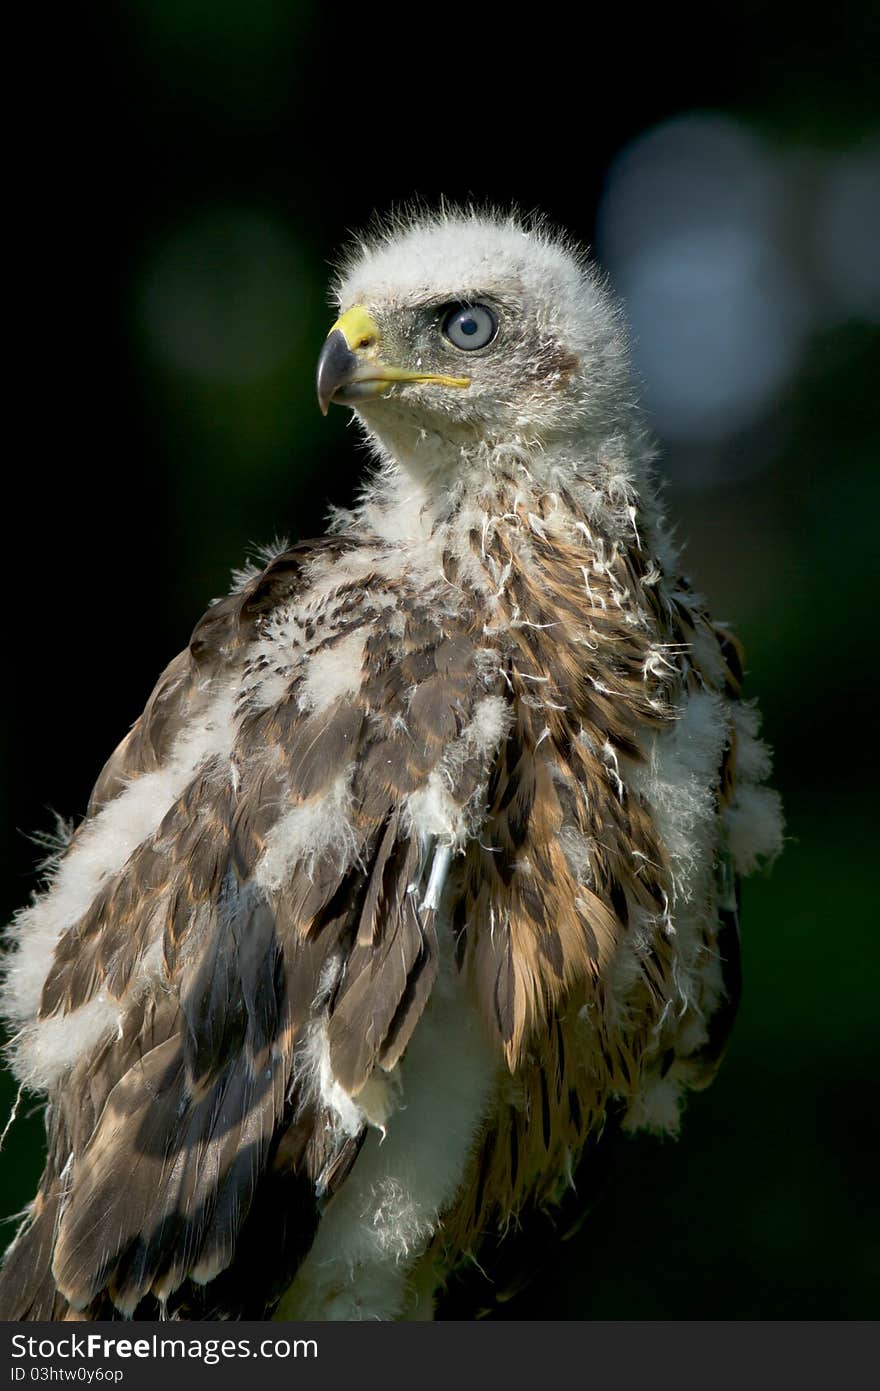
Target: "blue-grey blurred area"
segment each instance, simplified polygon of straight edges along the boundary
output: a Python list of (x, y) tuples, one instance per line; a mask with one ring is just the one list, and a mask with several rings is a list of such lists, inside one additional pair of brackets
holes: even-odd
[[(880, 129), (877, 6), (845, 0), (832, 11), (786, 0), (591, 12), (582, 29), (571, 14), (388, 5), (345, 10), (301, 0), (133, 0), (124, 8), (70, 7), (33, 39), (17, 135), (26, 172), (18, 211), (28, 243), (10, 276), (29, 301), (20, 359), (26, 427), (7, 464), (6, 536), (14, 552), (6, 568), (2, 892), (7, 919), (32, 891), (40, 852), (26, 837), (51, 828), (51, 810), (79, 817), (101, 763), (139, 712), (159, 670), (185, 643), (192, 624), (255, 543), (321, 531), (329, 505), (351, 501), (364, 460), (341, 409), (322, 420), (314, 399), (314, 362), (326, 328), (328, 264), (349, 233), (395, 202), (473, 198), (540, 209), (592, 247), (626, 306), (638, 371), (689, 573), (746, 643), (749, 693), (760, 698), (788, 813), (788, 846), (772, 873), (745, 887), (745, 999), (729, 1055), (714, 1087), (691, 1101), (678, 1144), (641, 1137), (622, 1150), (594, 1213), (533, 1288), (505, 1306), (513, 1318), (857, 1319), (877, 1315), (880, 1265), (874, 1114), (880, 1061), (876, 879), (878, 472), (880, 461)], [(41, 1113), (26, 1096), (0, 1156), (3, 1214), (17, 1213), (33, 1194), (41, 1166)], [(0, 1131), (16, 1093), (3, 1077)]]

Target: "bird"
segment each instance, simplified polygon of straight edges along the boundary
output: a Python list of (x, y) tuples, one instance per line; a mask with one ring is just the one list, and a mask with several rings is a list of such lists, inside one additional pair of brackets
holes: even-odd
[(271, 545), (211, 604), (97, 779), (84, 819), (59, 845), (45, 882), (12, 925), (2, 992), (12, 1066), (22, 1087), (45, 1100), (47, 1166), (0, 1274), (4, 1319), (239, 1318), (390, 1320), (430, 1318), (459, 1279), (473, 1318), (506, 1298), (505, 1251), (590, 1208), (593, 1168), (606, 1143), (640, 1129), (676, 1134), (685, 1094), (712, 1081), (734, 1023), (740, 987), (738, 881), (780, 853), (784, 823), (755, 702), (742, 698), (743, 650), (686, 578), (662, 501), (654, 444), (631, 365), (623, 313), (602, 273), (576, 242), (537, 214), (446, 206), (397, 212), (353, 241), (332, 283), (334, 321), (317, 358), (317, 402), (350, 409), (369, 457), (359, 494), (318, 539)]

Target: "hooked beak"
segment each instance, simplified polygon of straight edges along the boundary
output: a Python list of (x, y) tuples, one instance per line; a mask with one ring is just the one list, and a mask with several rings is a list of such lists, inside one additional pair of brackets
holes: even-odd
[(405, 382), (433, 383), (458, 388), (468, 388), (471, 378), (409, 371), (381, 361), (381, 331), (364, 306), (354, 306), (340, 317), (329, 332), (317, 364), (317, 396), (322, 413), (326, 415), (331, 402), (344, 405), (355, 405), (366, 399), (383, 395), (396, 383)]

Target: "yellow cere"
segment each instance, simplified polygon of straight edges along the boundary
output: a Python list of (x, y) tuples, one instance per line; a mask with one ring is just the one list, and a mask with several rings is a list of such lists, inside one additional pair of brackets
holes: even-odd
[(389, 382), (402, 381), (433, 383), (463, 389), (471, 385), (471, 377), (455, 377), (442, 374), (415, 372), (375, 360), (381, 345), (381, 332), (375, 320), (364, 305), (355, 305), (342, 314), (332, 327), (330, 333), (338, 330), (342, 333), (350, 350), (370, 362), (376, 377)]
[(382, 337), (378, 326), (364, 305), (355, 305), (344, 313), (333, 325), (330, 332), (341, 331), (349, 348), (353, 351), (361, 350), (380, 343)]

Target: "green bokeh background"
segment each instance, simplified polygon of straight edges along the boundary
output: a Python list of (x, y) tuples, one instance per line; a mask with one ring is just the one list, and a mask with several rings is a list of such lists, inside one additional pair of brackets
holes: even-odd
[[(328, 503), (349, 502), (361, 462), (341, 410), (322, 421), (313, 403), (313, 362), (326, 326), (327, 261), (349, 229), (397, 199), (474, 194), (543, 208), (589, 242), (605, 173), (618, 150), (642, 130), (681, 110), (726, 112), (792, 150), (845, 149), (878, 128), (873, 9), (844, 3), (831, 25), (799, 4), (713, 6), (640, 20), (592, 17), (590, 33), (469, 15), (468, 43), (458, 42), (455, 12), (444, 13), (439, 35), (418, 10), (361, 11), (358, 21), (280, 0), (135, 0), (114, 13), (83, 8), (45, 81), (58, 116), (34, 181), (34, 242), (49, 310), (33, 362), (34, 432), (22, 478), (35, 492), (13, 529), (39, 535), (35, 561), (10, 588), (4, 796), (4, 905), (8, 917), (32, 889), (35, 852), (19, 833), (47, 828), (47, 806), (77, 816), (102, 760), (138, 713), (156, 674), (253, 542), (320, 531)], [(747, 648), (748, 693), (759, 695), (788, 816), (787, 850), (770, 875), (748, 882), (744, 896), (745, 1000), (728, 1058), (714, 1088), (690, 1102), (678, 1143), (637, 1138), (623, 1151), (598, 1210), (539, 1285), (509, 1309), (515, 1318), (869, 1318), (879, 1311), (880, 1256), (874, 1116), (880, 1059), (873, 750), (877, 737), (876, 621), (880, 339), (876, 316), (855, 314), (811, 335), (806, 356), (761, 436), (735, 441), (733, 449), (761, 448), (762, 465), (700, 488), (671, 481), (668, 494), (693, 573), (716, 614), (734, 622)], [(0, 1210), (14, 1214), (32, 1197), (41, 1165), (41, 1114), (26, 1100), (0, 1157)], [(13, 1105), (14, 1085), (2, 1077), (0, 1121)]]

